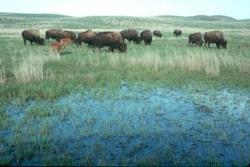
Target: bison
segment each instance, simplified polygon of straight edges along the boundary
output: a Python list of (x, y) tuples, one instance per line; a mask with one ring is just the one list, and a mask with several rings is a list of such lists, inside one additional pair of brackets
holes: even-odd
[(149, 30), (146, 30), (142, 31), (140, 35), (140, 39), (144, 41), (145, 45), (150, 45), (152, 41), (152, 32)]
[(154, 32), (153, 30), (153, 35), (157, 37), (161, 37), (160, 38), (163, 36), (160, 30), (155, 30)]
[(27, 39), (30, 43), (31, 45), (34, 41), (35, 44), (40, 45), (44, 45), (44, 39), (40, 37), (40, 35), (39, 30), (35, 29), (29, 29), (31, 30), (26, 30), (22, 31), (22, 37), (25, 45), (27, 45), (26, 41)]
[(173, 33), (176, 37), (183, 35), (182, 34), (182, 30), (179, 29), (175, 29)]
[(100, 50), (103, 47), (109, 47), (109, 49), (113, 52), (115, 48), (121, 52), (126, 52), (127, 50), (127, 46), (125, 42), (120, 33), (114, 32), (100, 32), (96, 34), (94, 38), (94, 47), (98, 47)]
[(127, 29), (129, 30), (124, 30), (120, 32), (120, 33), (125, 41), (126, 38), (130, 43), (132, 41), (136, 43), (136, 44), (140, 44), (140, 39), (138, 31), (134, 29)]
[(60, 31), (56, 40), (59, 41), (64, 38), (69, 38), (74, 42), (76, 42), (76, 33), (72, 31)]
[(188, 44), (191, 45), (196, 44), (196, 46), (200, 46), (201, 47), (203, 43), (202, 36), (203, 35), (199, 32), (195, 32), (197, 33), (193, 33), (189, 35), (188, 40)]
[(210, 43), (215, 43), (218, 49), (221, 47), (219, 46), (221, 46), (226, 49), (227, 47), (227, 42), (224, 38), (223, 32), (219, 31), (209, 31), (211, 32), (207, 32), (204, 34), (205, 46), (208, 46), (210, 49)]
[(63, 47), (63, 45), (59, 42), (52, 42), (54, 43), (50, 44), (50, 49), (52, 53), (59, 53), (59, 52)]
[(63, 30), (60, 29), (50, 29), (46, 31), (45, 35), (45, 39), (48, 40), (51, 38), (52, 39), (53, 39), (57, 40), (60, 32)]
[(97, 33), (91, 30), (87, 30), (87, 31), (79, 33), (77, 39), (76, 43), (79, 45), (83, 44), (82, 43), (82, 42), (86, 43), (90, 46), (93, 46), (93, 41), (96, 34)]

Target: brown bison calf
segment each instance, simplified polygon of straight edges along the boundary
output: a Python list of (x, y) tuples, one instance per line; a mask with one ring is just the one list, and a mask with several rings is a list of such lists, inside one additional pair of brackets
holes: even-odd
[(81, 43), (83, 42), (88, 44), (88, 46), (93, 46), (93, 44), (94, 38), (96, 34), (97, 33), (91, 30), (87, 30), (87, 31), (79, 33), (77, 39), (76, 43), (79, 45), (83, 44)]
[(188, 40), (189, 38), (188, 43), (190, 45), (196, 44), (194, 45), (199, 46), (201, 47), (203, 43), (202, 36), (203, 35), (199, 32), (195, 33), (190, 34)]
[(63, 45), (59, 42), (52, 42), (54, 43), (50, 44), (50, 48), (51, 52), (55, 53), (59, 53), (59, 52), (63, 47)]
[(103, 47), (109, 47), (109, 49), (113, 52), (115, 48), (121, 52), (126, 52), (127, 50), (127, 46), (125, 42), (120, 33), (112, 32), (99, 32), (101, 33), (97, 33), (94, 38), (94, 47), (96, 47), (100, 49)]
[(183, 35), (182, 34), (182, 30), (179, 29), (175, 29), (173, 33), (176, 37)]
[(143, 40), (146, 46), (147, 45), (151, 45), (152, 39), (152, 32), (149, 30), (145, 30), (141, 32), (140, 36), (141, 40)]
[(160, 30), (155, 30), (154, 32), (153, 30), (153, 35), (157, 37), (161, 37), (160, 38), (163, 36)]
[(138, 31), (134, 29), (127, 29), (129, 30), (124, 30), (120, 32), (120, 33), (125, 41), (126, 38), (130, 43), (132, 41), (136, 43), (136, 44), (140, 44), (140, 39)]
[(28, 40), (30, 43), (31, 45), (34, 41), (35, 44), (40, 45), (44, 45), (44, 39), (40, 37), (39, 30), (33, 29), (29, 29), (31, 30), (26, 30), (22, 31), (22, 37), (25, 45), (27, 45), (26, 41)]
[(69, 38), (64, 38), (59, 41), (61, 42), (55, 42), (50, 45), (50, 48), (52, 52), (57, 53), (62, 49), (71, 44), (72, 42), (73, 41)]
[(51, 38), (51, 39), (55, 39), (56, 40), (58, 38), (59, 34), (62, 30), (60, 29), (50, 29), (45, 32), (45, 37), (46, 35), (45, 39), (48, 40)]
[(222, 32), (220, 31), (209, 31), (211, 32), (207, 32), (204, 34), (205, 46), (208, 46), (210, 49), (210, 43), (215, 43), (218, 49), (219, 49), (221, 45), (223, 48), (227, 48), (227, 42), (224, 38), (224, 36)]

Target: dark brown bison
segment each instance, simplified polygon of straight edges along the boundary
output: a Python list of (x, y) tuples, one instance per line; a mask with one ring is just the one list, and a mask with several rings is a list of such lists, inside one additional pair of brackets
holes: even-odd
[(22, 37), (25, 45), (27, 45), (26, 41), (27, 39), (30, 43), (31, 45), (34, 41), (35, 44), (40, 45), (44, 45), (44, 39), (40, 37), (40, 35), (39, 30), (35, 29), (29, 29), (31, 30), (26, 30), (22, 31)]
[(188, 40), (188, 44), (191, 45), (195, 44), (196, 46), (200, 46), (201, 47), (203, 43), (202, 36), (203, 35), (199, 32), (194, 33), (190, 34)]
[(48, 40), (51, 38), (52, 39), (57, 39), (59, 35), (59, 33), (63, 30), (59, 29), (50, 29), (46, 31), (45, 35), (45, 39)]
[(96, 34), (97, 33), (91, 30), (87, 30), (87, 31), (79, 33), (77, 39), (77, 44), (81, 45), (83, 41), (85, 43), (86, 43), (90, 46), (94, 45), (93, 44), (93, 41)]
[(161, 37), (160, 38), (163, 36), (160, 30), (155, 30), (154, 32), (153, 30), (153, 35), (157, 37)]
[(144, 41), (145, 45), (150, 45), (152, 41), (152, 32), (149, 30), (146, 30), (142, 31), (140, 35), (140, 39)]
[(129, 30), (124, 30), (120, 32), (123, 38), (123, 39), (127, 39), (129, 42), (133, 41), (137, 44), (140, 44), (140, 39), (138, 31), (134, 29), (127, 29)]
[(182, 34), (182, 30), (178, 29), (175, 29), (173, 33), (176, 37), (179, 36), (183, 35)]
[(218, 49), (219, 48), (220, 48), (221, 45), (223, 48), (227, 48), (227, 42), (224, 38), (224, 36), (222, 32), (220, 31), (209, 31), (211, 32), (207, 32), (204, 34), (205, 46), (208, 46), (210, 49), (210, 43), (215, 43)]
[(114, 49), (118, 49), (121, 52), (126, 52), (127, 50), (127, 46), (125, 42), (120, 33), (114, 32), (100, 32), (96, 34), (94, 38), (94, 47), (96, 47), (100, 49), (103, 47), (109, 47), (109, 48), (113, 53)]
[(69, 38), (73, 41), (71, 42), (76, 42), (76, 33), (72, 31), (60, 31), (56, 40), (59, 41), (63, 38)]

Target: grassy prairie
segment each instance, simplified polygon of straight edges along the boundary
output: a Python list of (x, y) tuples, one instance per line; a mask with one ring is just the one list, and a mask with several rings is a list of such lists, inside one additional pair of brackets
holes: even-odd
[[(250, 64), (248, 36), (247, 31), (242, 35), (240, 31), (227, 36), (229, 43), (229, 49), (223, 50), (192, 47), (187, 46), (187, 32), (180, 38), (173, 37), (171, 32), (164, 32), (164, 38), (160, 39), (155, 38), (151, 46), (128, 44), (128, 52), (123, 54), (117, 52), (111, 53), (104, 49), (101, 52), (85, 46), (79, 47), (73, 45), (63, 50), (61, 56), (50, 54), (48, 44), (45, 46), (29, 46), (25, 47), (20, 36), (20, 32), (11, 30), (12, 35), (6, 38), (6, 30), (2, 30), (5, 34), (1, 39), (0, 49), (1, 53), (0, 60), (1, 64), (0, 68), (1, 86), (0, 90), (1, 94), (1, 99), (9, 99), (19, 97), (26, 99), (37, 97), (45, 98), (53, 98), (75, 90), (81, 87), (104, 87), (102, 86), (117, 87), (124, 80), (131, 82), (159, 83), (177, 87), (193, 81), (199, 85), (218, 87), (222, 86), (234, 87), (249, 88), (250, 78)], [(42, 90), (46, 87), (46, 91)]]
[[(31, 164), (64, 165), (118, 165), (137, 164), (168, 165), (220, 165), (224, 166), (233, 165), (245, 166), (249, 159), (244, 153), (249, 153), (250, 144), (243, 139), (249, 135), (250, 87), (250, 20), (236, 20), (230, 17), (214, 16), (179, 17), (175, 16), (141, 17), (89, 17), (79, 18), (59, 15), (21, 14), (0, 13), (0, 147), (0, 165), (27, 165)], [(135, 28), (139, 30), (148, 29), (152, 30), (159, 29), (163, 32), (164, 37), (160, 39), (154, 38), (151, 46), (139, 45), (128, 43), (128, 49), (127, 53), (111, 52), (106, 49), (101, 50), (90, 48), (85, 45), (79, 47), (72, 45), (61, 51), (60, 55), (50, 53), (48, 45), (53, 41), (47, 42), (45, 46), (24, 45), (20, 34), (22, 29), (36, 28), (40, 30), (43, 37), (46, 30), (50, 28), (60, 28), (77, 32), (89, 29), (100, 31), (108, 30), (117, 31), (128, 28)], [(189, 33), (199, 31), (203, 33), (210, 30), (222, 30), (229, 43), (227, 49), (191, 47), (187, 45), (187, 37)], [(182, 36), (177, 38), (173, 36), (172, 31), (176, 28), (181, 28), (184, 32)], [(147, 152), (153, 152), (154, 156), (150, 157)], [(168, 140), (172, 145), (165, 145)], [(111, 144), (115, 141), (118, 146)], [(211, 150), (205, 148), (217, 148)], [(207, 159), (202, 154), (207, 155)]]

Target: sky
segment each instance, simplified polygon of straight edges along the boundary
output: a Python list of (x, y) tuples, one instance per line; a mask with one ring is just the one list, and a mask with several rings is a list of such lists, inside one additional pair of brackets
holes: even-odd
[(250, 0), (0, 0), (0, 12), (30, 13), (52, 13), (83, 17), (84, 16), (111, 16), (109, 15), (118, 16), (146, 16), (169, 15), (185, 16), (204, 15), (225, 15), (233, 17), (239, 19), (250, 19)]

